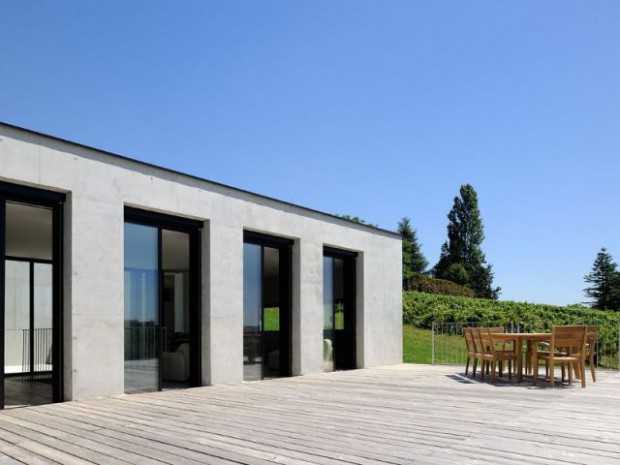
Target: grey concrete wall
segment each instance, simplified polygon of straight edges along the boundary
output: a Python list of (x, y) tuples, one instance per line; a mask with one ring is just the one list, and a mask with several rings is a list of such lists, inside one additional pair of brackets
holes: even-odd
[(363, 367), (402, 362), (401, 277), (401, 247), (399, 238), (381, 231), (375, 231), (299, 207), (161, 169), (0, 124), (0, 180), (68, 193), (65, 209), (64, 317), (65, 321), (65, 392), (68, 399), (121, 394), (124, 388), (123, 340), (123, 238), (124, 206), (130, 206), (205, 221), (202, 240), (203, 334), (203, 380), (205, 384), (242, 382), (243, 288), (243, 233), (245, 229), (293, 239), (293, 373), (298, 374), (320, 372), (322, 368), (322, 252), (325, 245), (359, 252), (357, 309), (358, 339), (358, 366)]

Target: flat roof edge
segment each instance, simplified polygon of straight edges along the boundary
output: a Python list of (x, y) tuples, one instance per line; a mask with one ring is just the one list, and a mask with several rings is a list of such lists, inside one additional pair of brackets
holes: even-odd
[(367, 225), (343, 218), (336, 215), (271, 197), (235, 187), (222, 183), (157, 165), (112, 152), (37, 131), (1, 121), (0, 126), (34, 135), (99, 153), (103, 155), (133, 163), (179, 176), (214, 185), (215, 186), (277, 203), (304, 211), (323, 216), (331, 220), (336, 220), (347, 226), (354, 226), (370, 232), (378, 233), (400, 239), (401, 235), (399, 233), (385, 229)]

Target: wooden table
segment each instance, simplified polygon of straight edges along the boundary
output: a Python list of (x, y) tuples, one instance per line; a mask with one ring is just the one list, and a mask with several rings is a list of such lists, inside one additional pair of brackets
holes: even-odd
[(529, 345), (533, 343), (537, 343), (541, 341), (550, 340), (551, 336), (551, 333), (493, 333), (492, 336), (493, 340), (500, 342), (512, 341), (516, 350), (517, 360), (517, 366), (516, 370), (517, 378), (517, 382), (521, 382), (523, 374), (522, 371), (522, 346), (524, 341), (527, 341)]

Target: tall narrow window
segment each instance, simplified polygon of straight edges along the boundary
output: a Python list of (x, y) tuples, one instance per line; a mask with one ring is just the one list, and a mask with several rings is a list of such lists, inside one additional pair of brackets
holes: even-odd
[(324, 317), (323, 344), (323, 368), (325, 372), (356, 368), (356, 329), (355, 324), (356, 309), (355, 305), (356, 297), (356, 254), (349, 252), (326, 248), (323, 260), (323, 295)]
[(290, 241), (246, 232), (244, 247), (244, 270), (243, 274), (244, 284), (244, 323), (243, 356), (244, 380), (249, 381), (290, 375), (290, 333)]
[(199, 222), (127, 208), (125, 227), (125, 393), (133, 393), (200, 385), (201, 380), (200, 363), (200, 301)]

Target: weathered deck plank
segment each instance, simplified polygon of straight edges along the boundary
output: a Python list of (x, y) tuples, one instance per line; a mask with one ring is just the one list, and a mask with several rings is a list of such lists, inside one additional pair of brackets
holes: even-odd
[(151, 464), (185, 464), (200, 463), (218, 465), (243, 464), (333, 465), (342, 463), (359, 465), (416, 464), (598, 464), (620, 463), (620, 376), (616, 373), (601, 373), (598, 382), (584, 390), (579, 387), (533, 387), (527, 381), (518, 386), (502, 380), (495, 386), (470, 380), (462, 375), (459, 368), (412, 365), (396, 366), (259, 382), (89, 400), (0, 412), (0, 463)]

